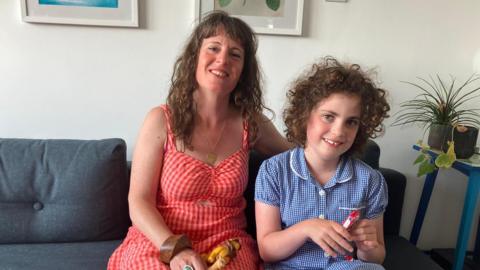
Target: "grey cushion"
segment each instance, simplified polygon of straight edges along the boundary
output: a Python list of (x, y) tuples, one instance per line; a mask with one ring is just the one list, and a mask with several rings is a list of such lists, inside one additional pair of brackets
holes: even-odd
[(413, 245), (404, 238), (400, 236), (390, 235), (385, 235), (386, 256), (385, 260), (383, 264), (386, 270), (413, 270), (417, 269), (422, 270), (444, 270), (439, 266), (435, 262)]
[(39, 244), (18, 244), (0, 245), (0, 269), (5, 270), (66, 270), (64, 269), (73, 270), (102, 270), (106, 269), (108, 260), (114, 249), (120, 244), (121, 240), (114, 240), (110, 241), (101, 241), (93, 242), (71, 243)]
[(127, 197), (128, 187), (126, 160), (126, 143), (121, 139), (89, 140), (44, 140), (22, 139), (0, 139), (0, 243), (27, 243), (85, 241), (119, 239), (123, 237), (129, 225)]

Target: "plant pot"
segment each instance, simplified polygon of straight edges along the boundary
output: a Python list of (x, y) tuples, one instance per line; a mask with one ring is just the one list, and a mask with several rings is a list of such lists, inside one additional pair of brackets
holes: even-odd
[[(453, 134), (453, 140), (455, 144), (455, 154), (458, 159), (466, 159), (472, 156), (474, 153), (479, 130), (477, 128), (469, 126), (465, 126), (466, 130), (462, 132), (455, 128)], [(447, 143), (445, 143), (444, 146), (445, 152), (448, 147)]]
[(452, 126), (448, 125), (432, 124), (430, 127), (428, 139), (428, 144), (431, 148), (439, 150), (444, 150), (445, 152), (447, 148), (442, 149), (447, 143), (451, 139), (452, 131)]

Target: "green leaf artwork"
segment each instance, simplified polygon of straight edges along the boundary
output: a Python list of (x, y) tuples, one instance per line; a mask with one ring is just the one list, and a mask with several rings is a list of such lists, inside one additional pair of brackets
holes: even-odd
[(218, 0), (220, 7), (224, 7), (230, 4), (232, 0)]
[(266, 0), (266, 3), (268, 7), (274, 11), (277, 11), (279, 9), (280, 5), (280, 0)]
[[(276, 11), (279, 9), (281, 0), (266, 0), (266, 4), (271, 10)], [(219, 5), (223, 8), (229, 5), (232, 1), (233, 0), (218, 0)], [(246, 4), (246, 0), (243, 0), (243, 1), (242, 5), (245, 6)]]

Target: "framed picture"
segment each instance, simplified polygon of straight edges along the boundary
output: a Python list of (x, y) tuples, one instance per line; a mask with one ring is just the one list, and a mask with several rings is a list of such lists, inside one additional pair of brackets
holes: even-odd
[(66, 24), (85, 25), (114, 26), (117, 27), (138, 27), (138, 0), (21, 0), (22, 19), (27, 22), (40, 23)]
[(256, 33), (261, 34), (288, 35), (302, 35), (302, 25), (304, 0), (196, 0), (195, 9), (196, 7), (196, 19), (199, 20), (207, 13), (213, 10), (222, 10), (228, 12), (231, 16), (239, 17), (250, 25)]

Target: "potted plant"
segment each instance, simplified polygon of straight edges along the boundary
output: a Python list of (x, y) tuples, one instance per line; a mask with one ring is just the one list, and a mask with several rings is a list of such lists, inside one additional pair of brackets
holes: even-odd
[(468, 108), (468, 104), (474, 104), (474, 102), (480, 95), (480, 77), (474, 74), (462, 83), (457, 84), (455, 77), (450, 77), (450, 82), (448, 83), (437, 74), (435, 78), (431, 77), (427, 80), (422, 78), (418, 78), (419, 83), (411, 82), (403, 82), (418, 89), (420, 93), (412, 99), (401, 103), (399, 111), (394, 115), (395, 119), (391, 126), (407, 125), (410, 124), (418, 124), (424, 129), (424, 133), (429, 130), (428, 142), (428, 146), (435, 149), (443, 151), (437, 158), (440, 162), (433, 162), (432, 158), (428, 156), (428, 147), (420, 142), (422, 149), (420, 157), (416, 160), (416, 164), (420, 164), (419, 173), (422, 166), (428, 167), (427, 163), (434, 167), (433, 169), (440, 167), (449, 167), (454, 162), (456, 158), (468, 158), (473, 154), (478, 134), (478, 128), (480, 125), (480, 115), (478, 105), (474, 108)]

